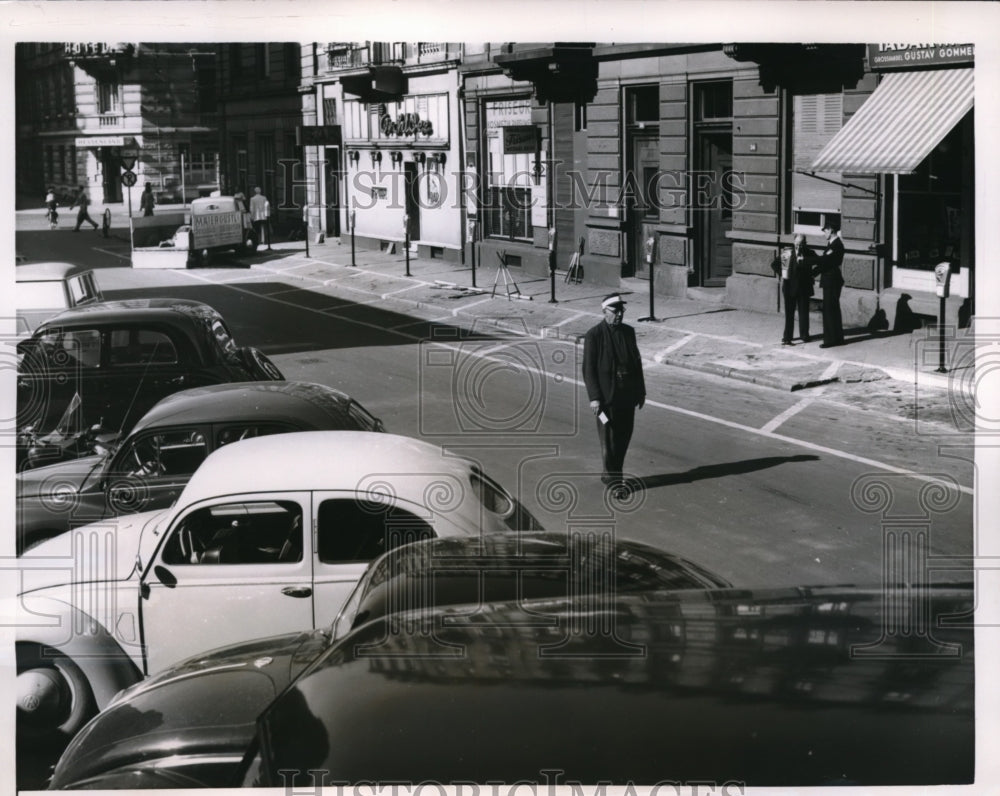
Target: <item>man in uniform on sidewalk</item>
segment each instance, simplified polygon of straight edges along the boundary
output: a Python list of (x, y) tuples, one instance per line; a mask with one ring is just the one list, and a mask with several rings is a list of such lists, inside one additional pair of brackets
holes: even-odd
[(617, 491), (626, 488), (622, 475), (625, 456), (633, 433), (635, 410), (643, 407), (646, 395), (642, 363), (633, 328), (622, 323), (626, 302), (617, 294), (611, 294), (602, 301), (603, 320), (587, 331), (584, 338), (583, 374), (591, 409), (596, 419), (603, 460), (602, 482)]

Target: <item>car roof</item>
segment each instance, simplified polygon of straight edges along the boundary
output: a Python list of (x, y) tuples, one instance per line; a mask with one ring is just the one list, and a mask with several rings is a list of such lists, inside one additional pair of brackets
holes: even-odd
[(176, 504), (177, 508), (220, 495), (253, 492), (308, 491), (361, 488), (395, 494), (402, 491), (404, 484), (416, 483), (421, 494), (410, 498), (425, 501), (440, 498), (441, 510), (447, 510), (447, 495), (424, 495), (427, 486), (435, 477), (456, 478), (464, 486), (471, 469), (470, 460), (445, 454), (440, 447), (409, 437), (379, 432), (321, 430), (272, 435), (233, 442), (211, 453), (192, 476)]
[(71, 275), (88, 273), (89, 270), (69, 263), (52, 261), (20, 265), (16, 266), (15, 276), (16, 282), (55, 281), (60, 281)]
[(68, 325), (141, 320), (162, 320), (175, 319), (179, 316), (210, 321), (221, 319), (221, 315), (211, 306), (194, 300), (171, 298), (147, 298), (97, 302), (79, 306), (65, 310), (43, 324), (39, 328)]
[(347, 411), (353, 400), (345, 393), (324, 385), (302, 382), (285, 382), (264, 381), (229, 383), (193, 388), (175, 393), (162, 399), (132, 428), (131, 436), (152, 427), (184, 424), (237, 422), (249, 420), (263, 421), (295, 420), (304, 426), (319, 429), (358, 428), (358, 424)]
[[(540, 771), (553, 770), (566, 782), (745, 781), (749, 785), (932, 784), (968, 782), (975, 772), (973, 635), (971, 622), (939, 625), (936, 617), (965, 615), (975, 605), (972, 587), (900, 593), (928, 612), (937, 644), (954, 645), (955, 654), (912, 655), (911, 633), (886, 634), (886, 589), (804, 588), (759, 591), (635, 593), (596, 605), (591, 596), (535, 603), (464, 606), (422, 613), (413, 621), (388, 618), (365, 624), (333, 646), (267, 710), (259, 723), (271, 771), (323, 770), (339, 781), (537, 781)], [(432, 715), (435, 732), (426, 731)]]

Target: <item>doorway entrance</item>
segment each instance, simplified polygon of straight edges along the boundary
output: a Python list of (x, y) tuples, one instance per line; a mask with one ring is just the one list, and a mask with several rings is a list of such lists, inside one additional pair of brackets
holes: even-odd
[(630, 180), (634, 197), (630, 203), (628, 219), (629, 237), (626, 268), (623, 276), (649, 277), (649, 268), (645, 254), (646, 241), (656, 238), (655, 230), (659, 217), (658, 206), (654, 195), (659, 167), (659, 139), (658, 135), (633, 134), (630, 148), (630, 173), (626, 178)]
[(696, 132), (696, 150), (698, 161), (698, 179), (702, 184), (693, 186), (697, 261), (695, 284), (708, 287), (724, 287), (726, 278), (732, 274), (732, 244), (727, 235), (732, 229), (733, 204), (732, 185), (732, 167), (733, 153), (731, 129), (717, 130), (700, 130)]
[(121, 179), (122, 170), (121, 165), (120, 149), (116, 147), (102, 147), (100, 156), (102, 179), (103, 201), (106, 204), (123, 202)]

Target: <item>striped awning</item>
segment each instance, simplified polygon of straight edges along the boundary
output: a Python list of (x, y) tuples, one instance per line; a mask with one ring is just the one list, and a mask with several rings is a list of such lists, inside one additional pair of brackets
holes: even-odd
[(888, 173), (903, 174), (912, 173), (937, 144), (942, 140), (973, 106), (973, 68), (963, 69), (892, 73), (887, 75), (861, 107), (826, 145), (812, 163), (811, 169), (816, 172), (852, 173), (861, 174)]

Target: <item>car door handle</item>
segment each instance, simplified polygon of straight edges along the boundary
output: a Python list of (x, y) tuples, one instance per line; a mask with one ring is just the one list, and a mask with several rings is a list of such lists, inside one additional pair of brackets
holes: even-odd
[(305, 586), (289, 586), (282, 589), (282, 593), (286, 595), (298, 598), (303, 598), (311, 596), (312, 592), (311, 587)]

